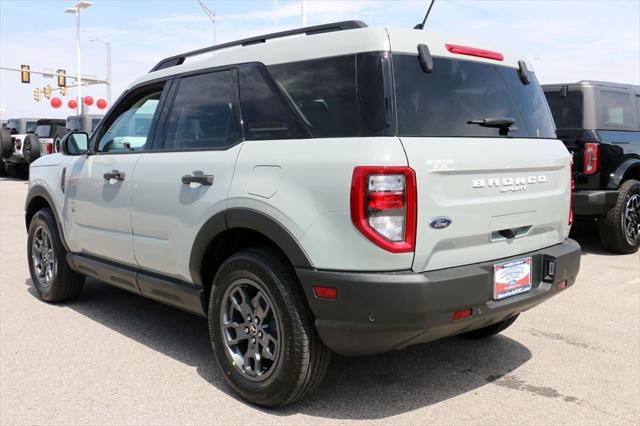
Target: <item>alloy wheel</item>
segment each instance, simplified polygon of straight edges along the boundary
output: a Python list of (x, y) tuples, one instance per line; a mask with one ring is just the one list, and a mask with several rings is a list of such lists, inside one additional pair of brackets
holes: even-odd
[(625, 235), (627, 239), (631, 244), (635, 244), (640, 236), (640, 194), (633, 194), (626, 203), (622, 219), (623, 228), (625, 231)]
[(281, 350), (281, 330), (277, 314), (270, 296), (262, 286), (253, 280), (243, 278), (235, 281), (230, 285), (223, 297), (220, 318), (221, 332), (226, 354), (238, 372), (244, 377), (252, 381), (260, 382), (268, 378), (276, 368)]
[(31, 252), (35, 274), (40, 284), (44, 287), (48, 287), (55, 277), (57, 266), (53, 242), (50, 234), (47, 228), (43, 226), (39, 226), (36, 230), (32, 241)]

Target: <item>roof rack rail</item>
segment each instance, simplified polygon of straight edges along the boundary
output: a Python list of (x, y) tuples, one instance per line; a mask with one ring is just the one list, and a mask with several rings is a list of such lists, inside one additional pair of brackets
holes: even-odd
[(183, 64), (186, 58), (217, 50), (223, 49), (236, 46), (244, 46), (263, 43), (270, 39), (278, 38), (301, 34), (311, 35), (328, 32), (340, 31), (368, 27), (365, 23), (356, 20), (352, 20), (306, 27), (263, 35), (212, 46), (173, 56), (163, 59), (149, 71), (152, 72)]

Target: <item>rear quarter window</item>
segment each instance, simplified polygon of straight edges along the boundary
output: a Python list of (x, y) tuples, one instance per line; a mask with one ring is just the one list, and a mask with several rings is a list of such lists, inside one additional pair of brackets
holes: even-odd
[(604, 129), (637, 130), (636, 115), (637, 117), (636, 109), (632, 102), (632, 98), (630, 94), (626, 92), (622, 92), (607, 90), (600, 90), (599, 124), (599, 128)]

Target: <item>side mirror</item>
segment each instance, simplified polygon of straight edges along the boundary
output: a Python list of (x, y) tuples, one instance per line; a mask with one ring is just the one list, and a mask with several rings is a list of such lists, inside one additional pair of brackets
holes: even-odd
[(74, 132), (69, 133), (65, 135), (61, 142), (62, 154), (67, 155), (74, 156), (86, 154), (88, 152), (89, 144), (89, 135), (85, 132)]

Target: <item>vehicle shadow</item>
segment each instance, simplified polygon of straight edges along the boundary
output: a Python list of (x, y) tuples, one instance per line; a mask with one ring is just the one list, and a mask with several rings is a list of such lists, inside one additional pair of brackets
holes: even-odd
[[(505, 336), (498, 336), (483, 340), (468, 340), (460, 338), (451, 338), (432, 343), (413, 346), (405, 350), (369, 357), (349, 358), (334, 356), (327, 375), (319, 390), (309, 399), (285, 408), (275, 410), (257, 409), (276, 416), (288, 416), (300, 413), (323, 418), (371, 420), (384, 418), (425, 407), (473, 390), (496, 380), (519, 367), (531, 358), (531, 352), (523, 345)], [(194, 366), (201, 377), (235, 399), (239, 399), (219, 373), (209, 344), (207, 320), (90, 279), (81, 297), (73, 302), (63, 305), (91, 319), (148, 347), (187, 365)], [(29, 291), (35, 298), (35, 292), (31, 286), (31, 280), (27, 280)]]
[(600, 240), (597, 222), (594, 220), (586, 217), (585, 219), (577, 220), (573, 223), (569, 237), (575, 240), (580, 244), (582, 250), (582, 254), (591, 254), (611, 256), (615, 256), (618, 255), (604, 248)]

